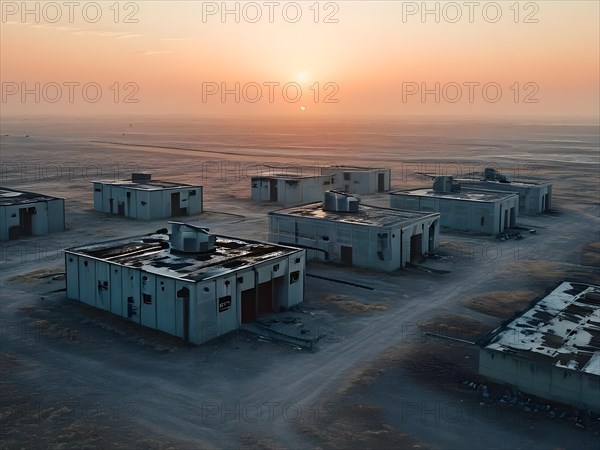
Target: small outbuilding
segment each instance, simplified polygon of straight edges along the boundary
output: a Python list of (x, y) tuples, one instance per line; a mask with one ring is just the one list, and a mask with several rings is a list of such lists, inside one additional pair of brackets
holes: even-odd
[(64, 199), (41, 194), (5, 188), (0, 188), (0, 241), (6, 241), (28, 236), (38, 236), (50, 233), (64, 231), (65, 227), (65, 214)]
[(151, 174), (143, 173), (133, 173), (131, 180), (119, 181), (93, 181), (94, 195), (94, 209), (100, 212), (109, 213), (141, 220), (155, 220), (181, 216), (190, 216), (202, 213), (203, 209), (203, 190), (202, 186), (154, 180), (151, 179)]
[(500, 174), (492, 168), (485, 168), (482, 179), (476, 179), (462, 178), (457, 180), (461, 185), (469, 189), (480, 189), (516, 193), (519, 195), (519, 215), (532, 215), (545, 212), (551, 210), (552, 206), (552, 183), (523, 180), (519, 181), (509, 181), (505, 176)]
[(300, 249), (263, 242), (210, 234), (208, 229), (191, 224), (172, 222), (172, 233), (167, 235), (167, 230), (155, 234), (86, 245), (65, 250), (67, 297), (113, 313), (141, 325), (168, 333), (193, 343), (199, 344), (239, 328), (242, 323), (252, 322), (260, 315), (284, 310), (303, 301), (305, 273), (305, 251)]
[(568, 404), (580, 409), (587, 409), (600, 414), (600, 286), (574, 282), (562, 282), (555, 290), (526, 309), (510, 322), (498, 328), (482, 339), (480, 352), (479, 371), (481, 375), (497, 383), (514, 386), (520, 391), (549, 400)]
[(515, 227), (517, 215), (519, 208), (519, 198), (517, 193), (512, 193), (478, 189), (470, 189), (461, 187), (451, 176), (436, 177), (432, 188), (390, 192), (390, 207), (408, 210), (427, 212), (439, 212), (441, 216), (441, 226), (450, 229), (461, 231), (469, 231), (487, 234), (497, 234), (509, 228)]
[(251, 197), (253, 201), (266, 201), (277, 202), (285, 204), (293, 204), (304, 203), (318, 200), (322, 198), (324, 190), (331, 189), (333, 181), (333, 176), (317, 175), (301, 175), (270, 173), (253, 177), (251, 179)]
[(414, 211), (402, 211), (394, 209), (363, 205), (359, 205), (358, 199), (340, 191), (326, 191), (324, 201), (310, 203), (269, 213), (269, 241), (280, 244), (287, 244), (307, 249), (307, 257), (311, 259), (338, 262), (342, 264), (387, 271), (392, 271), (405, 266), (409, 262), (419, 261), (425, 253), (433, 253), (438, 244), (440, 215), (436, 213), (425, 213)]
[(325, 167), (321, 169), (321, 174), (335, 178), (331, 189), (336, 189), (344, 191), (348, 193), (361, 195), (389, 191), (391, 183), (391, 169), (381, 168), (372, 168), (340, 165), (336, 166)]

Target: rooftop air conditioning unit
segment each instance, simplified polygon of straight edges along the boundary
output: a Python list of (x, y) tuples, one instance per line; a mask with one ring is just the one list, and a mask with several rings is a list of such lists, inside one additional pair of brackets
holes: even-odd
[(198, 226), (175, 222), (171, 222), (172, 228), (172, 232), (170, 236), (171, 251), (178, 253), (187, 253), (191, 254), (198, 253), (206, 253), (215, 249), (216, 241), (216, 237), (208, 232), (210, 230)]
[(339, 191), (329, 190), (331, 191), (325, 191), (324, 196), (323, 209), (324, 211), (339, 212), (358, 212), (360, 200), (356, 197), (349, 195), (346, 193)]

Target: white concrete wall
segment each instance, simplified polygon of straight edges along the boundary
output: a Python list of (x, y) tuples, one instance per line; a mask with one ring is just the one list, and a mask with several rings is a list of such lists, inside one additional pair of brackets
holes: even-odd
[[(185, 187), (173, 189), (155, 190), (140, 190), (125, 186), (115, 186), (108, 184), (94, 183), (94, 209), (99, 212), (118, 214), (120, 204), (124, 204), (124, 216), (141, 220), (157, 220), (171, 217), (171, 193), (180, 192), (180, 200), (178, 207), (187, 209), (187, 215), (193, 215), (200, 214), (203, 210), (203, 188), (199, 186)], [(195, 191), (197, 195), (190, 195), (190, 191)], [(112, 212), (110, 206), (112, 198)]]
[(94, 210), (102, 212), (106, 210), (104, 203), (103, 196), (104, 186), (100, 183), (94, 182), (93, 184), (94, 194)]
[(64, 231), (65, 226), (64, 217), (64, 199), (50, 199), (52, 200), (20, 204), (0, 206), (0, 241), (4, 241), (9, 240), (9, 229), (14, 226), (18, 227), (21, 226), (19, 209), (24, 209), (35, 208), (35, 213), (31, 218), (31, 236), (39, 236), (54, 232)]
[[(312, 250), (307, 251), (307, 258), (317, 260), (342, 262), (342, 247), (352, 247), (352, 265), (354, 266), (386, 271), (392, 271), (405, 266), (410, 260), (410, 237), (414, 234), (422, 234), (422, 253), (429, 252), (429, 226), (435, 222), (436, 226), (433, 244), (436, 248), (439, 237), (439, 219), (425, 218), (414, 225), (390, 227), (367, 226), (348, 223), (285, 215), (269, 214), (269, 242), (293, 245)], [(401, 244), (402, 238), (405, 242)]]
[(253, 177), (251, 180), (251, 199), (254, 201), (270, 201), (271, 183), (277, 187), (277, 202), (285, 204), (298, 204), (322, 200), (324, 191), (335, 186), (329, 183), (325, 184), (327, 181), (331, 182), (330, 177), (320, 176), (315, 178), (287, 179), (279, 178)]
[(268, 201), (269, 199), (270, 192), (269, 188), (270, 184), (270, 180), (263, 178), (254, 178), (254, 176), (251, 180), (251, 199), (254, 201)]
[(18, 205), (11, 205), (9, 206), (0, 206), (0, 217), (2, 220), (0, 231), (0, 241), (4, 241), (9, 240), (9, 229), (14, 226), (19, 226), (20, 222), (19, 215), (19, 210)]
[[(257, 283), (263, 283), (278, 277), (284, 277), (283, 291), (274, 299), (274, 308), (287, 308), (303, 301), (305, 274), (305, 251), (299, 251), (262, 263), (252, 269), (244, 268), (215, 279), (194, 283), (162, 276), (80, 255), (65, 252), (66, 288), (67, 297), (116, 314), (136, 323), (184, 338), (184, 300), (176, 296), (181, 287), (187, 287), (190, 291), (188, 337), (190, 342), (199, 344), (237, 329), (241, 324), (241, 292), (247, 289), (254, 289)], [(230, 309), (219, 313), (218, 308), (219, 298), (231, 295)], [(296, 282), (290, 283), (291, 272), (299, 272)]]
[(441, 216), (441, 226), (451, 229), (462, 231), (471, 231), (488, 234), (497, 234), (506, 227), (515, 226), (509, 223), (505, 224), (503, 210), (514, 208), (516, 218), (518, 211), (518, 195), (494, 202), (481, 202), (435, 197), (421, 197), (414, 195), (395, 193), (390, 195), (390, 208), (428, 212), (439, 212)]
[(596, 413), (600, 413), (600, 377), (585, 373), (556, 367), (549, 364), (539, 363), (516, 357), (507, 354), (487, 350), (484, 348), (480, 350), (479, 371), (482, 376), (498, 383), (507, 383), (517, 387), (520, 391), (546, 399), (565, 403), (580, 408), (583, 404)]
[[(552, 184), (528, 185), (523, 185), (508, 183), (501, 183), (489, 182), (478, 180), (460, 179), (460, 184), (470, 188), (490, 190), (515, 193), (519, 193), (519, 214), (532, 215), (540, 213), (552, 208)], [(547, 202), (543, 201), (544, 195), (547, 195)]]
[(334, 184), (331, 188), (343, 190), (353, 194), (367, 194), (379, 192), (379, 174), (383, 174), (384, 178), (384, 187), (383, 191), (389, 191), (391, 180), (391, 169), (346, 170), (342, 168), (334, 168), (326, 167), (321, 169), (322, 175), (329, 175), (334, 177)]
[(47, 202), (48, 212), (48, 232), (51, 233), (56, 232), (60, 232), (65, 230), (65, 212), (64, 199), (52, 199)]

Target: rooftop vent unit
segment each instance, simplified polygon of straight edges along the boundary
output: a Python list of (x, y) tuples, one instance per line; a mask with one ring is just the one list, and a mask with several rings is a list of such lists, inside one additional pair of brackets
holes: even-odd
[(358, 198), (341, 191), (330, 190), (324, 192), (323, 211), (342, 212), (358, 212), (360, 200)]
[(454, 181), (452, 176), (439, 176), (434, 179), (433, 186), (433, 191), (439, 193), (445, 193), (456, 192), (460, 191), (460, 185), (458, 182)]
[(501, 182), (508, 183), (506, 176), (501, 174), (498, 172), (493, 168), (488, 167), (484, 169), (484, 181), (496, 181)]
[(151, 181), (151, 173), (145, 172), (134, 172), (131, 177), (131, 181), (139, 182), (146, 181)]
[(206, 228), (178, 222), (169, 222), (172, 226), (172, 231), (170, 237), (171, 251), (177, 253), (186, 253), (190, 254), (199, 253), (205, 253), (215, 250), (216, 237), (208, 232), (209, 230)]

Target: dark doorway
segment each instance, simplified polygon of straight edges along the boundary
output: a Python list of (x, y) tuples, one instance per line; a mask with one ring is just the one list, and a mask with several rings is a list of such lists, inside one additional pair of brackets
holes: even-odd
[(546, 209), (546, 197), (544, 194), (542, 197), (542, 211), (545, 211)]
[(123, 202), (119, 202), (118, 205), (118, 210), (117, 214), (120, 216), (124, 216), (125, 214), (125, 205)]
[(272, 312), (273, 300), (273, 285), (272, 281), (268, 281), (258, 285), (258, 309), (257, 313), (258, 315), (270, 313)]
[(514, 208), (510, 208), (510, 227), (515, 227), (516, 225), (516, 219), (515, 208), (513, 207)]
[(31, 236), (32, 232), (32, 217), (35, 213), (35, 208), (19, 208), (19, 224), (20, 222), (19, 231), (19, 236)]
[(178, 192), (174, 192), (176, 193), (171, 193), (171, 216), (179, 216), (180, 214), (180, 193)]
[(422, 234), (419, 234), (411, 236), (410, 259), (410, 261), (414, 263), (422, 260)]
[(189, 289), (186, 287), (181, 288), (176, 294), (178, 298), (182, 298), (183, 302), (183, 339), (187, 342), (189, 342), (189, 314), (190, 310), (189, 293)]
[(256, 292), (254, 288), (242, 291), (241, 296), (241, 323), (250, 323), (255, 321), (256, 317)]
[(384, 192), (385, 190), (385, 174), (383, 173), (379, 173), (378, 176), (378, 192)]
[(509, 228), (508, 212), (509, 212), (507, 208), (505, 211), (504, 209), (504, 228)]
[(281, 276), (273, 279), (273, 298), (271, 307), (272, 311), (278, 312), (281, 311), (281, 300), (284, 296), (285, 282), (285, 276)]
[(277, 180), (269, 180), (270, 201), (278, 201), (278, 197)]
[(435, 250), (435, 223), (432, 223), (429, 228), (428, 254), (429, 252), (429, 254), (433, 255)]
[(114, 213), (113, 204), (113, 200), (115, 199), (109, 198), (109, 210), (111, 214)]
[(341, 246), (341, 263), (349, 266), (352, 265), (352, 247), (346, 246)]

